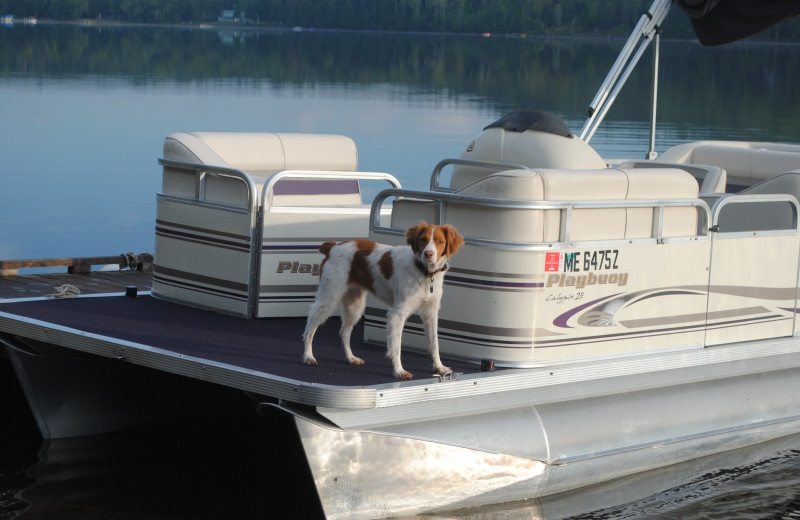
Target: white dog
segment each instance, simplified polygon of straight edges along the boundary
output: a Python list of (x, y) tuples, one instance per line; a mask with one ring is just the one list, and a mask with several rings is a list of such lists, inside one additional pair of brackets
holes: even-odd
[(363, 239), (345, 241), (340, 243), (326, 242), (319, 249), (325, 256), (321, 266), (320, 282), (314, 302), (310, 308), (304, 335), (304, 363), (310, 365), (318, 364), (312, 353), (312, 341), (317, 328), (330, 316), (341, 301), (343, 310), (340, 335), (346, 358), (350, 364), (363, 365), (363, 360), (353, 355), (350, 345), (351, 330), (363, 314), (366, 303), (366, 290), (370, 291), (390, 307), (387, 313), (387, 357), (392, 360), (394, 377), (410, 379), (412, 374), (404, 370), (401, 363), (401, 338), (404, 325), (408, 317), (418, 309), (421, 316), (434, 369), (437, 374), (445, 374), (452, 371), (441, 363), (438, 342), (438, 315), (442, 294), (444, 272), (448, 268), (447, 261), (464, 243), (463, 237), (450, 225), (430, 225), (423, 222), (406, 230), (406, 246), (391, 246)]

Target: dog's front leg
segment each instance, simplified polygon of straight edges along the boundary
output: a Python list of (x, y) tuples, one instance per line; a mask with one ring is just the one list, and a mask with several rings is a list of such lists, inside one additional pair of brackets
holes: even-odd
[(395, 311), (387, 315), (387, 352), (386, 356), (392, 361), (394, 376), (401, 379), (410, 379), (414, 376), (402, 367), (401, 358), (401, 350), (402, 334), (405, 322), (409, 314), (408, 312), (400, 311)]
[(421, 316), (426, 336), (428, 349), (432, 360), (435, 373), (442, 375), (452, 372), (450, 368), (443, 365), (440, 358), (438, 339), (438, 307), (434, 305), (426, 306), (421, 309), (420, 316)]

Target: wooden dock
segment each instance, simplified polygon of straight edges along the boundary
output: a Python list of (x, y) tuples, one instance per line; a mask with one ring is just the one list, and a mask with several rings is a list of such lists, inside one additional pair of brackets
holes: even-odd
[[(124, 255), (105, 257), (66, 258), (33, 260), (0, 260), (0, 299), (8, 299), (38, 297), (61, 297), (78, 292), (82, 294), (124, 293), (127, 286), (136, 286), (139, 292), (150, 291), (152, 283), (152, 255), (148, 254)], [(58, 272), (43, 274), (20, 274), (19, 269), (65, 267), (68, 272)], [(92, 266), (120, 264), (121, 270), (92, 270)]]

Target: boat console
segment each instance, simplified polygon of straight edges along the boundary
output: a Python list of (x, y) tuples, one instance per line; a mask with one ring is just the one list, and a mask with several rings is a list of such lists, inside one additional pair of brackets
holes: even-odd
[[(705, 301), (693, 294), (707, 287), (710, 242), (708, 233), (709, 209), (698, 197), (698, 183), (689, 173), (678, 169), (604, 169), (581, 170), (553, 169), (510, 170), (493, 174), (452, 193), (415, 192), (408, 190), (388, 190), (378, 197), (394, 197), (391, 226), (383, 226), (374, 220), (371, 238), (385, 242), (400, 241), (402, 229), (424, 211), (429, 221), (449, 223), (457, 227), (467, 241), (448, 271), (439, 324), (440, 349), (448, 354), (476, 359), (491, 358), (499, 365), (524, 366), (672, 347), (702, 345)], [(368, 305), (365, 333), (368, 340), (379, 341), (385, 334), (385, 314), (377, 303)], [(424, 348), (424, 338), (419, 323), (407, 324), (403, 344)], [(635, 305), (646, 298), (647, 304)]]
[[(690, 349), (737, 341), (789, 336), (795, 334), (796, 292), (799, 263), (798, 207), (800, 172), (785, 173), (800, 166), (800, 147), (766, 148), (756, 143), (706, 143), (669, 150), (659, 161), (627, 161), (616, 168), (595, 166), (584, 142), (571, 143), (586, 167), (555, 168), (545, 155), (542, 168), (534, 162), (540, 157), (510, 150), (515, 144), (530, 152), (540, 142), (570, 138), (552, 132), (494, 124), (487, 127), (454, 164), (450, 187), (439, 169), (434, 171), (431, 192), (391, 189), (377, 196), (376, 208), (391, 199), (393, 209), (389, 226), (372, 219), (370, 238), (386, 242), (402, 242), (402, 230), (422, 218), (429, 222), (453, 224), (467, 240), (448, 272), (438, 328), (441, 352), (473, 360), (490, 359), (498, 366), (530, 367), (670, 350)], [(369, 302), (364, 337), (380, 343), (385, 336), (385, 312), (379, 302)], [(419, 322), (406, 325), (403, 344), (422, 349), (426, 345)], [(485, 142), (500, 143), (478, 161), (462, 163), (466, 155)], [(730, 179), (751, 187), (739, 195), (725, 194)], [(496, 172), (497, 164), (522, 159), (520, 168)]]

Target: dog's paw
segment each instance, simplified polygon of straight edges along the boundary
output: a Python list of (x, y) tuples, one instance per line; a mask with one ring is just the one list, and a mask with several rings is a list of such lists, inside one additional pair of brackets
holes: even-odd
[(307, 365), (314, 366), (318, 364), (316, 360), (313, 356), (304, 356), (303, 363)]
[(348, 357), (348, 362), (353, 365), (359, 366), (365, 364), (365, 362), (363, 359), (353, 356), (349, 358)]
[(434, 369), (438, 375), (445, 375), (453, 372), (451, 368), (442, 365), (441, 367), (437, 368), (434, 367)]
[(401, 371), (393, 373), (396, 378), (405, 380), (409, 380), (413, 378), (413, 374), (407, 371), (403, 370)]

